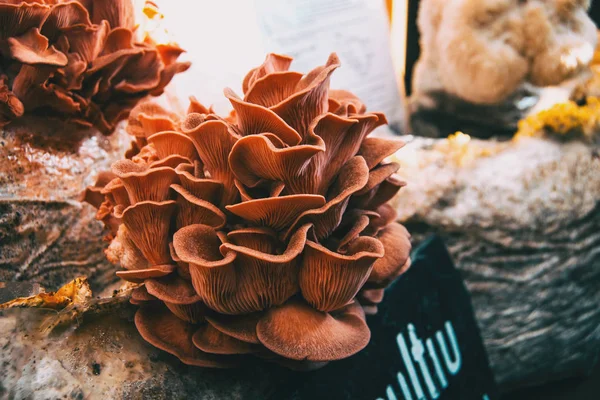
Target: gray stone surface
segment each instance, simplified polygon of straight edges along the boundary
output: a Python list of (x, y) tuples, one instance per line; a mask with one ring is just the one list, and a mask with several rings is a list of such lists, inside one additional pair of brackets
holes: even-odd
[(471, 141), (463, 145), (442, 140), (418, 138), (400, 150), (397, 156), (402, 164), (400, 174), (409, 182), (396, 199), (400, 216), (417, 241), (434, 232), (443, 236), (467, 284), (495, 376), (503, 387), (521, 386), (586, 373), (597, 360), (600, 349), (600, 201), (600, 159), (597, 149), (578, 142), (562, 144), (550, 140), (527, 138), (512, 142)]

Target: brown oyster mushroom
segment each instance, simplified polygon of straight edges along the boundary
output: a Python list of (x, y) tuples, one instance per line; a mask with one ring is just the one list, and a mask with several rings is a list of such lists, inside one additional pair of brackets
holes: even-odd
[[(130, 114), (128, 131), (136, 138), (126, 158), (113, 165), (114, 178), (89, 190), (89, 202), (101, 205), (96, 218), (112, 217), (120, 225), (106, 255), (124, 269), (119, 275), (144, 285), (133, 302), (143, 306), (135, 320), (145, 340), (178, 356), (183, 362), (197, 364), (239, 359), (242, 355), (260, 358), (297, 370), (311, 370), (360, 351), (369, 341), (370, 334), (364, 315), (375, 313), (385, 288), (409, 267), (410, 235), (396, 222), (396, 209), (386, 202), (404, 185), (394, 175), (400, 165), (385, 160), (403, 144), (367, 136), (386, 121), (384, 114), (366, 112), (366, 106), (350, 92), (329, 90), (330, 76), (340, 63), (334, 54), (327, 63), (304, 75), (289, 70), (291, 58), (270, 54), (262, 65), (249, 72), (243, 82), (243, 98), (226, 88), (225, 94), (234, 109), (224, 118), (192, 98), (186, 115), (173, 114), (149, 102), (138, 105)], [(116, 54), (128, 54), (126, 33), (109, 33)], [(175, 58), (181, 53), (179, 48), (159, 49), (162, 58)]]
[(296, 293), (299, 289), (297, 281), (297, 270), (299, 266), (299, 257), (305, 245), (307, 233), (311, 226), (307, 224), (297, 230), (285, 247), (278, 244), (272, 233), (261, 228), (249, 228), (232, 231), (227, 235), (228, 242), (223, 244), (223, 248), (237, 253), (236, 261), (240, 272), (239, 277), (241, 289), (248, 292), (246, 300), (252, 311), (259, 311), (263, 309), (281, 304)]
[(226, 222), (226, 216), (218, 207), (209, 202), (195, 196), (180, 185), (174, 184), (170, 187), (176, 194), (176, 201), (178, 205), (178, 211), (175, 224), (177, 229), (190, 225), (197, 224), (202, 224), (210, 226), (216, 229), (222, 228)]
[(197, 302), (201, 299), (195, 292), (190, 282), (174, 274), (172, 274), (160, 279), (148, 279), (145, 284), (149, 293), (163, 301), (174, 304), (192, 304)]
[(152, 169), (163, 167), (168, 167), (174, 169), (181, 165), (191, 165), (192, 161), (186, 157), (182, 156), (178, 154), (168, 155), (166, 158), (155, 160), (148, 166)]
[(113, 27), (123, 27), (131, 30), (134, 26), (134, 18), (133, 20), (134, 11), (132, 2), (127, 0), (113, 0), (109, 2), (96, 0), (83, 0), (82, 2), (88, 10), (91, 10), (90, 15), (93, 23), (97, 24), (105, 20)]
[(7, 42), (11, 56), (16, 60), (24, 64), (33, 65), (38, 64), (64, 67), (68, 62), (67, 56), (59, 51), (53, 46), (49, 46), (49, 42), (47, 38), (40, 33), (39, 29), (33, 28), (25, 34), (17, 38), (12, 37), (7, 40)]
[(307, 136), (309, 130), (315, 119), (325, 112), (328, 106), (327, 99), (331, 74), (340, 66), (339, 60), (336, 54), (332, 53), (327, 61), (326, 65), (315, 69), (301, 79), (296, 86), (294, 94), (288, 97), (279, 103), (270, 108), (283, 119), (303, 137)]
[(151, 267), (143, 269), (135, 269), (123, 271), (117, 271), (116, 275), (125, 280), (132, 282), (142, 282), (146, 279), (162, 277), (168, 275), (175, 270), (175, 266), (167, 264), (168, 265), (155, 265)]
[(114, 206), (118, 206), (127, 207), (131, 204), (130, 200), (129, 195), (126, 188), (121, 179), (117, 177), (114, 173), (110, 172), (110, 176), (116, 176), (106, 184), (103, 189), (99, 192), (104, 195), (107, 200)]
[(373, 189), (378, 187), (400, 168), (400, 165), (397, 163), (390, 163), (388, 164), (382, 164), (370, 170), (369, 174), (369, 178), (366, 184), (360, 191), (355, 194), (358, 196), (367, 193)]
[(353, 206), (358, 208), (375, 210), (380, 206), (385, 204), (393, 198), (400, 189), (407, 184), (403, 181), (394, 176), (390, 176), (382, 182), (360, 196), (354, 196), (352, 200)]
[(396, 220), (397, 216), (397, 211), (389, 204), (384, 204), (378, 207), (377, 207), (375, 211), (362, 211), (370, 214), (369, 224), (365, 230), (365, 234), (372, 236), (377, 234), (382, 229)]
[(287, 99), (295, 93), (299, 83), (303, 76), (301, 73), (290, 71), (282, 71), (269, 74), (255, 81), (252, 86), (246, 93), (244, 97), (245, 102), (265, 107), (272, 107)]
[(340, 115), (345, 114), (364, 114), (366, 111), (366, 107), (359, 98), (352, 93), (345, 90), (329, 90), (329, 112)]
[(124, 210), (122, 217), (124, 225), (127, 229), (130, 239), (134, 243), (151, 265), (162, 265), (171, 263), (168, 241), (171, 217), (175, 210), (176, 205), (175, 201), (154, 202), (152, 201), (144, 201), (128, 207)]
[(206, 353), (230, 355), (254, 353), (258, 347), (247, 342), (239, 340), (231, 336), (225, 334), (215, 328), (210, 324), (204, 324), (195, 332), (192, 338), (194, 345)]
[(370, 223), (370, 217), (366, 214), (359, 214), (354, 223), (350, 228), (346, 230), (346, 233), (342, 236), (337, 245), (337, 250), (345, 252), (346, 247), (354, 240), (358, 238), (363, 231), (368, 227)]
[(322, 311), (332, 311), (340, 308), (351, 302), (368, 278), (373, 265), (377, 259), (384, 256), (384, 248), (380, 241), (371, 237), (358, 237), (348, 244), (345, 254), (334, 252), (315, 242), (308, 241), (299, 275), (299, 283), (302, 295), (307, 302), (316, 309)]
[(362, 141), (358, 154), (362, 156), (365, 160), (369, 169), (372, 169), (385, 160), (385, 158), (390, 156), (403, 147), (404, 147), (405, 143), (401, 141), (372, 137), (367, 137)]
[(0, 128), (11, 121), (23, 115), (24, 111), (24, 107), (22, 103), (14, 93), (9, 88), (7, 84), (8, 78), (4, 75), (0, 75)]
[[(263, 134), (242, 137), (234, 146), (229, 157), (229, 162), (232, 171), (238, 181), (247, 187), (255, 187), (264, 180), (283, 182), (290, 194), (299, 193), (292, 189), (294, 184), (305, 180), (300, 173), (316, 154), (325, 150), (325, 144), (318, 136), (313, 143), (287, 147), (283, 147), (283, 142), (275, 140), (270, 136)], [(312, 192), (300, 191), (300, 193), (310, 193)]]
[(141, 336), (147, 341), (156, 347), (176, 356), (185, 364), (197, 366), (220, 368), (231, 368), (239, 364), (239, 358), (235, 356), (227, 356), (211, 354), (202, 351), (195, 346), (192, 339), (196, 330), (195, 326), (179, 318), (168, 310), (166, 307), (144, 306), (135, 313), (135, 324)]
[(225, 94), (230, 101), (237, 115), (237, 124), (236, 128), (240, 135), (243, 136), (268, 132), (273, 134), (289, 145), (297, 145), (303, 138), (280, 117), (274, 112), (264, 107), (248, 102), (242, 100), (230, 89), (226, 89)]
[(213, 114), (214, 110), (210, 107), (208, 108), (206, 107), (197, 100), (195, 96), (190, 96), (189, 101), (190, 99), (190, 103), (187, 110), (187, 114), (193, 114), (191, 113), (200, 114)]
[(176, 183), (177, 175), (173, 168), (168, 167), (148, 168), (144, 165), (137, 164), (129, 160), (121, 160), (113, 164), (112, 169), (113, 173), (122, 181), (128, 194), (130, 203), (135, 204), (142, 201), (151, 201), (158, 202), (167, 200), (169, 196), (171, 184)]
[[(242, 138), (235, 145), (230, 157), (231, 168), (237, 179), (246, 186), (252, 187), (264, 179), (281, 181), (285, 183), (287, 192), (291, 194), (306, 193), (325, 194), (333, 179), (345, 163), (355, 156), (364, 137), (378, 126), (385, 122), (385, 118), (376, 114), (361, 116), (351, 119), (330, 114), (325, 114), (312, 123), (304, 139), (306, 144), (284, 148), (279, 147), (264, 135), (255, 135)], [(256, 157), (257, 152), (261, 157)]]
[(130, 303), (136, 305), (141, 305), (151, 301), (157, 301), (158, 299), (147, 292), (146, 288), (142, 285), (134, 289), (131, 294)]
[(274, 239), (268, 231), (256, 228), (233, 231), (226, 237), (219, 235), (210, 226), (195, 224), (178, 230), (173, 237), (173, 248), (180, 259), (190, 264), (190, 273), (194, 287), (204, 303), (211, 309), (224, 314), (243, 314), (255, 312), (283, 303), (298, 291), (297, 276), (297, 258), (304, 248), (309, 225), (300, 228), (290, 240), (285, 250), (280, 255), (275, 252)]
[(118, 0), (110, 2), (103, 0), (57, 1), (50, 0), (26, 1), (0, 0), (0, 57), (3, 61), (0, 67), (0, 76), (5, 77), (6, 92), (12, 96), (3, 96), (0, 84), (0, 124), (4, 125), (24, 115), (37, 115), (47, 118), (54, 118), (85, 127), (93, 126), (106, 135), (112, 133), (117, 123), (126, 118), (134, 106), (146, 96), (159, 95), (175, 75), (189, 68), (189, 64), (176, 61), (184, 50), (173, 44), (158, 45), (149, 40), (137, 41), (133, 34), (135, 30), (133, 0)]
[(385, 295), (384, 289), (362, 289), (357, 296), (357, 299), (362, 307), (366, 315), (373, 315), (377, 314), (378, 310), (378, 305), (383, 301), (384, 293)]
[(198, 157), (193, 141), (187, 136), (174, 131), (163, 131), (148, 137), (148, 143), (154, 146), (157, 151), (158, 158), (165, 158), (172, 155), (179, 155), (186, 158), (191, 161), (197, 159)]
[(114, 264), (120, 264), (121, 267), (127, 270), (147, 269), (150, 265), (148, 261), (132, 240), (129, 234), (127, 227), (121, 223), (118, 228), (114, 238), (105, 252), (108, 260)]
[(164, 303), (171, 312), (179, 318), (190, 323), (197, 324), (205, 321), (205, 314), (207, 309), (205, 305), (199, 301), (195, 303), (189, 304), (182, 304), (172, 303), (165, 301)]
[[(194, 196), (198, 198), (214, 204), (218, 204), (222, 195), (223, 189), (223, 184), (217, 180), (194, 177), (194, 170), (198, 169), (193, 166), (184, 164), (180, 164), (175, 170), (179, 178), (182, 187)], [(189, 168), (192, 172), (185, 170)]]
[(145, 286), (149, 294), (162, 301), (172, 313), (182, 320), (195, 324), (204, 321), (207, 310), (206, 306), (201, 302), (199, 297), (195, 292), (189, 281), (180, 277), (176, 274), (171, 274), (164, 277), (159, 277), (156, 279), (146, 279)]
[(281, 230), (287, 227), (306, 211), (322, 207), (325, 203), (325, 197), (318, 195), (290, 195), (288, 196), (274, 197), (250, 200), (225, 207), (232, 213), (256, 225), (269, 227), (277, 231)]
[(93, 186), (87, 187), (81, 195), (80, 197), (80, 201), (89, 203), (89, 204), (98, 209), (105, 199), (105, 196), (103, 192), (105, 187), (116, 177), (112, 172), (108, 171), (101, 171), (98, 175), (96, 182)]
[(8, 38), (20, 36), (33, 28), (39, 27), (48, 16), (50, 9), (43, 1), (30, 3), (23, 1), (16, 2), (3, 0), (0, 4), (0, 21), (2, 21), (2, 29), (0, 29), (0, 40), (7, 40)]
[(314, 232), (317, 239), (322, 239), (328, 237), (331, 233), (341, 222), (343, 213), (345, 212), (351, 196), (363, 188), (368, 181), (369, 173), (364, 160), (362, 157), (353, 157), (342, 168), (334, 184), (329, 190), (331, 199), (322, 207), (309, 210), (300, 215), (288, 230), (286, 236), (290, 234), (298, 226), (308, 223), (312, 223), (314, 227)]
[(178, 123), (178, 116), (168, 111), (159, 105), (151, 102), (140, 103), (136, 108), (134, 108), (128, 117), (127, 132), (136, 137), (144, 139), (143, 143), (145, 146), (148, 137), (160, 132), (167, 131), (175, 131)]
[(318, 311), (298, 300), (294, 300), (287, 303), (282, 306), (270, 309), (257, 325), (257, 334), (261, 343), (270, 350), (288, 359), (294, 360), (323, 361), (330, 361), (342, 359), (350, 356), (361, 350), (369, 343), (370, 333), (361, 307), (355, 302), (333, 313), (329, 313)]
[(205, 169), (210, 175), (211, 178), (223, 183), (223, 192), (222, 205), (230, 204), (235, 202), (239, 196), (239, 193), (233, 182), (234, 177), (229, 167), (228, 158), (232, 148), (238, 139), (237, 134), (233, 133), (225, 122), (218, 120), (211, 120), (202, 123), (195, 127), (183, 130), (183, 132), (191, 138), (202, 161)]
[(242, 341), (254, 344), (260, 344), (256, 331), (256, 327), (263, 315), (263, 313), (256, 313), (237, 315), (231, 315), (216, 313), (215, 312), (206, 314), (206, 320), (216, 329), (227, 335)]
[(384, 289), (366, 289), (362, 290), (359, 296), (359, 301), (363, 304), (371, 305), (375, 305), (379, 304), (383, 300), (384, 294)]
[(172, 243), (169, 243), (169, 249), (172, 260), (177, 264), (177, 272), (180, 276), (186, 280), (191, 281), (191, 277), (189, 271), (189, 264), (181, 260), (176, 254)]
[(368, 281), (370, 287), (387, 287), (400, 273), (405, 271), (408, 266), (406, 264), (408, 260), (411, 247), (409, 233), (403, 226), (397, 223), (391, 223), (378, 234), (378, 238), (385, 249), (385, 253), (383, 257), (377, 260), (374, 264), (370, 275)]
[(271, 53), (266, 56), (266, 58), (262, 65), (251, 70), (245, 77), (242, 85), (244, 93), (247, 93), (256, 81), (270, 74), (277, 72), (284, 72), (288, 70), (293, 60), (292, 58), (288, 56)]

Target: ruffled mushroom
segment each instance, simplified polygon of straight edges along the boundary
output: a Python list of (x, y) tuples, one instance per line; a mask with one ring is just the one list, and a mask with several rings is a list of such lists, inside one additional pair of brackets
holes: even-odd
[(219, 367), (236, 365), (242, 358), (254, 356), (295, 369), (309, 370), (355, 354), (367, 345), (371, 335), (364, 315), (375, 313), (385, 288), (409, 267), (410, 234), (397, 222), (394, 208), (386, 202), (404, 185), (394, 175), (400, 165), (384, 161), (402, 145), (391, 140), (367, 137), (377, 127), (387, 122), (381, 113), (367, 113), (365, 105), (348, 91), (329, 91), (329, 78), (340, 62), (333, 54), (325, 64), (304, 75), (289, 70), (291, 58), (272, 54), (243, 80), (244, 96), (225, 90), (235, 112), (223, 119), (193, 99), (186, 115), (175, 115), (151, 103), (143, 103), (131, 112), (128, 130), (135, 138), (135, 148), (92, 188), (86, 192), (86, 200), (105, 211), (96, 217), (106, 220), (107, 209), (119, 226), (106, 254), (125, 269), (117, 274), (131, 282), (144, 283), (132, 295), (132, 302), (141, 307), (136, 316), (136, 326), (145, 340), (192, 365)]
[(177, 72), (182, 72), (189, 68), (189, 63), (176, 62), (183, 50), (174, 45), (155, 44), (150, 39), (136, 40), (134, 36), (135, 25), (132, 0), (107, 0), (65, 1), (44, 0), (28, 1), (0, 0), (0, 128), (25, 114), (64, 120), (86, 127), (93, 126), (105, 134), (110, 134), (118, 121), (125, 119), (139, 101), (149, 95), (159, 95)]

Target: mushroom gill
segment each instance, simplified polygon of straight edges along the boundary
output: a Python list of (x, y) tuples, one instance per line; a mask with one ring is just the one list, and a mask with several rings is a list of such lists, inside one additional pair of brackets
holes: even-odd
[(404, 184), (393, 176), (399, 166), (384, 160), (402, 146), (399, 142), (367, 136), (386, 121), (381, 113), (368, 113), (364, 104), (350, 92), (329, 90), (329, 78), (340, 63), (334, 53), (325, 64), (304, 75), (288, 70), (292, 59), (271, 53), (263, 64), (249, 72), (243, 82), (244, 96), (225, 90), (235, 112), (223, 119), (193, 98), (186, 115), (177, 115), (149, 102), (140, 105), (131, 112), (128, 130), (135, 138), (135, 146), (125, 159), (114, 163), (112, 173), (102, 175), (100, 183), (86, 191), (86, 200), (99, 208), (98, 219), (111, 222), (114, 238), (106, 254), (125, 269), (118, 273), (123, 279), (144, 283), (134, 294), (132, 302), (140, 307), (135, 322), (144, 339), (191, 365), (229, 367), (250, 356), (266, 359), (294, 369), (313, 369), (354, 354), (366, 346), (371, 336), (364, 314), (375, 312), (387, 286), (409, 267), (410, 235), (396, 220), (396, 212), (387, 202)]

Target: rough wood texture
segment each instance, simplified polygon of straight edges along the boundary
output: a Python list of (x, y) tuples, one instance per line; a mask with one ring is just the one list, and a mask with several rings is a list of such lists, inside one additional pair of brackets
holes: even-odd
[(106, 243), (101, 239), (104, 235), (102, 227), (94, 218), (95, 212), (89, 207), (80, 205), (76, 202), (64, 201), (45, 202), (41, 201), (18, 201), (0, 202), (0, 281), (20, 281), (37, 282), (47, 289), (55, 289), (77, 276), (82, 275), (88, 277), (93, 287), (97, 289), (116, 280), (113, 266), (108, 263), (104, 254)]
[(113, 267), (106, 261), (102, 251), (104, 247), (102, 228), (94, 219), (94, 212), (92, 208), (77, 201), (80, 192), (88, 185), (93, 183), (99, 170), (110, 168), (111, 163), (122, 156), (130, 141), (128, 135), (120, 129), (116, 134), (108, 138), (92, 131), (82, 140), (73, 142), (67, 128), (59, 124), (42, 121), (29, 120), (20, 125), (12, 124), (0, 131), (0, 216), (0, 281), (22, 280), (40, 282), (46, 289), (55, 289), (75, 276), (83, 274), (89, 277), (93, 286), (97, 287), (113, 279)]
[(137, 399), (141, 400), (184, 399), (267, 399), (272, 386), (271, 382), (278, 379), (278, 374), (290, 374), (260, 363), (238, 370), (220, 370), (202, 369), (186, 366), (174, 357), (151, 346), (141, 339), (132, 321), (132, 308), (122, 308), (120, 313), (112, 311), (110, 316), (95, 317), (74, 331), (50, 336), (39, 336), (38, 323), (42, 318), (52, 318), (51, 314), (27, 310), (12, 310), (1, 317), (0, 332), (0, 366), (0, 399), (56, 399), (60, 398), (77, 399)]
[(560, 144), (549, 140), (529, 139), (503, 143), (474, 141), (462, 146), (443, 140), (416, 139), (397, 154), (403, 166), (400, 173), (410, 182), (397, 199), (401, 219), (406, 222), (416, 241), (433, 232), (442, 234), (467, 283), (491, 363), (497, 380), (504, 388), (527, 385), (588, 372), (597, 360), (600, 347), (600, 186), (600, 160), (597, 149), (578, 143)]
[[(597, 359), (600, 340), (600, 159), (596, 150), (581, 143), (562, 144), (542, 139), (526, 139), (516, 142), (472, 141), (465, 145), (424, 138), (414, 140), (398, 153), (403, 175), (409, 183), (396, 200), (401, 219), (409, 224), (416, 242), (431, 232), (441, 232), (466, 280), (496, 378), (504, 389), (586, 372)], [(199, 398), (265, 398), (270, 391), (269, 381), (288, 379), (263, 364), (232, 372), (207, 371), (183, 366), (173, 358), (149, 346), (137, 334), (126, 308), (108, 318), (83, 318), (85, 323), (70, 334), (39, 338), (30, 326), (31, 310), (5, 312), (0, 318), (0, 373), (0, 398), (37, 398), (69, 397), (77, 399), (102, 393), (105, 398)], [(11, 175), (1, 170), (0, 237), (0, 280), (25, 280), (52, 289), (81, 273), (91, 276), (97, 290), (113, 280), (113, 267), (104, 261), (99, 223), (93, 222), (91, 207), (82, 207), (71, 200), (113, 156), (109, 156), (87, 166), (75, 179), (78, 186), (69, 192), (54, 191), (54, 195), (24, 195), (23, 191), (7, 196), (6, 187), (16, 189), (19, 183), (9, 184)], [(61, 184), (48, 172), (46, 186), (52, 190)]]

